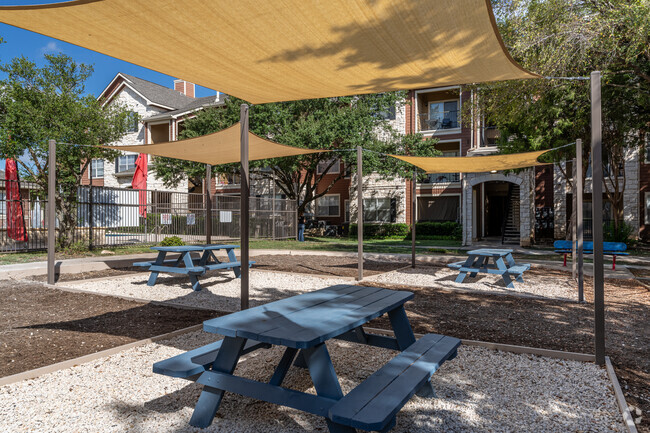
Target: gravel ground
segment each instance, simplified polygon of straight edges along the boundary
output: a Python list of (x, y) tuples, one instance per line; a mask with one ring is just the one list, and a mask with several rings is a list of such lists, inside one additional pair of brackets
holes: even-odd
[(524, 283), (514, 282), (514, 288), (507, 288), (500, 275), (488, 274), (479, 274), (474, 278), (467, 276), (463, 283), (458, 283), (454, 281), (458, 275), (458, 271), (446, 267), (426, 266), (420, 265), (414, 269), (410, 267), (365, 278), (364, 281), (379, 283), (396, 284), (407, 286), (465, 290), (483, 292), (517, 295), (525, 294), (556, 299), (577, 300), (577, 286), (570, 278), (570, 274), (564, 272), (544, 270), (543, 272), (532, 270), (524, 273)]
[[(227, 393), (213, 426), (203, 430), (191, 428), (188, 424), (200, 390), (196, 384), (153, 374), (150, 369), (154, 362), (211, 341), (212, 335), (196, 332), (167, 341), (143, 346), (85, 364), (0, 388), (0, 426), (3, 431), (82, 432), (299, 432), (328, 431), (322, 418)], [(413, 398), (398, 416), (396, 432), (560, 432), (625, 432), (624, 427), (605, 371), (592, 364), (501, 352), (475, 347), (462, 346), (456, 359), (445, 364), (433, 377), (438, 399)], [(394, 352), (372, 347), (359, 352), (355, 344), (344, 342), (333, 342), (328, 345), (345, 393), (394, 356)], [(282, 352), (278, 347), (248, 355), (237, 367), (236, 373), (257, 380), (268, 380)], [(289, 388), (315, 393), (306, 370), (291, 368), (285, 383)]]
[[(235, 279), (232, 272), (226, 272), (199, 279), (203, 289), (197, 292), (193, 291), (189, 279), (185, 276), (173, 276), (160, 274), (155, 286), (151, 287), (147, 285), (148, 275), (143, 273), (111, 279), (106, 279), (95, 281), (85, 281), (77, 283), (67, 282), (68, 286), (98, 293), (131, 297), (157, 301), (170, 301), (187, 306), (209, 308), (220, 311), (238, 311), (240, 306), (240, 279)], [(350, 279), (332, 278), (326, 278), (304, 275), (262, 271), (256, 271), (252, 269), (250, 273), (250, 299), (251, 307), (305, 292), (343, 283), (350, 283)]]

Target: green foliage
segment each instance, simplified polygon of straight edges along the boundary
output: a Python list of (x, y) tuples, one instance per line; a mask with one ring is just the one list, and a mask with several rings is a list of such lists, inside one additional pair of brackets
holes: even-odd
[[(390, 93), (286, 102), (257, 105), (250, 109), (250, 129), (253, 133), (280, 143), (301, 148), (335, 150), (339, 151), (317, 153), (301, 156), (251, 161), (250, 166), (260, 177), (274, 180), (280, 192), (294, 200), (300, 195), (302, 202), (298, 212), (302, 214), (307, 204), (328, 192), (335, 182), (345, 176), (346, 169), (326, 180), (317, 171), (318, 163), (329, 162), (331, 168), (339, 157), (346, 167), (354, 167), (356, 163), (356, 145), (373, 151), (364, 153), (364, 173), (376, 172), (391, 177), (408, 175), (412, 170), (412, 166), (381, 154), (394, 153), (430, 156), (437, 154), (430, 141), (423, 141), (420, 135), (402, 135), (393, 130), (389, 123), (377, 114), (404, 102), (404, 92)], [(223, 107), (207, 109), (197, 113), (196, 117), (186, 119), (181, 138), (188, 138), (200, 136), (227, 128), (239, 121), (241, 100), (230, 96)], [(158, 158), (152, 168), (167, 185), (176, 185), (188, 176), (193, 183), (198, 185), (205, 174), (204, 164)], [(239, 163), (212, 167), (215, 174), (239, 173)]]
[(169, 237), (165, 237), (160, 243), (161, 246), (183, 246), (186, 244), (185, 243), (180, 237), (176, 236), (171, 236)]
[(634, 238), (636, 235), (636, 231), (633, 226), (628, 224), (623, 221), (619, 221), (617, 225), (612, 221), (603, 225), (603, 238), (605, 242), (622, 242), (628, 244), (628, 245), (632, 243)]
[(64, 244), (57, 243), (57, 250), (65, 254), (70, 255), (75, 255), (89, 251), (87, 242), (83, 241), (78, 241)]
[[(648, 114), (650, 110), (650, 2), (646, 0), (619, 0), (597, 1), (569, 0), (499, 0), (493, 2), (499, 28), (505, 43), (513, 57), (524, 67), (545, 77), (588, 77), (592, 71), (602, 71), (603, 147), (604, 161), (615, 167), (623, 163), (628, 148), (640, 148), (648, 135)], [(475, 91), (475, 105), (466, 104), (463, 115), (466, 119), (471, 115), (485, 115), (488, 125), (497, 127), (502, 132), (499, 146), (504, 153), (553, 148), (574, 142), (578, 137), (583, 140), (583, 178), (589, 160), (590, 138), (590, 80), (534, 79), (502, 82), (470, 87)], [(610, 201), (617, 204), (617, 218), (621, 215), (622, 197), (625, 182), (624, 177), (613, 176), (605, 179), (604, 187)], [(575, 150), (570, 147), (544, 156), (549, 163), (573, 158)]]
[[(47, 141), (53, 139), (58, 142), (56, 154), (57, 163), (56, 168), (57, 189), (56, 206), (60, 224), (59, 242), (65, 249), (71, 242), (71, 232), (76, 225), (76, 214), (74, 206), (78, 186), (81, 180), (83, 169), (92, 158), (112, 158), (116, 156), (116, 152), (99, 148), (92, 145), (105, 144), (119, 140), (128, 129), (128, 110), (114, 104), (105, 108), (91, 95), (85, 95), (84, 83), (94, 70), (91, 66), (77, 63), (65, 54), (55, 55), (46, 55), (46, 65), (38, 68), (35, 63), (23, 57), (15, 58), (6, 64), (0, 65), (0, 69), (6, 76), (0, 83), (3, 90), (0, 96), (0, 158), (16, 158), (24, 179), (38, 183), (42, 191), (46, 191), (49, 167), (47, 163), (48, 149)], [(83, 146), (68, 145), (64, 143), (75, 143)]]
[[(459, 240), (462, 236), (462, 226), (455, 222), (421, 222), (416, 224), (416, 238), (422, 240)], [(405, 239), (411, 237), (410, 225), (402, 223), (385, 223), (383, 224), (364, 224), (364, 239), (389, 239), (394, 238)], [(350, 224), (349, 229), (349, 237), (356, 238), (358, 231), (358, 224)]]
[[(364, 224), (363, 231), (364, 239), (375, 239), (404, 238), (409, 234), (410, 230), (409, 225), (402, 223), (386, 223), (382, 224)], [(350, 224), (349, 229), (349, 233), (350, 237), (356, 238), (358, 231), (358, 224)]]
[(423, 238), (439, 237), (458, 240), (462, 238), (462, 227), (459, 223), (451, 221), (446, 221), (444, 222), (424, 222), (416, 223), (416, 238), (424, 237)]

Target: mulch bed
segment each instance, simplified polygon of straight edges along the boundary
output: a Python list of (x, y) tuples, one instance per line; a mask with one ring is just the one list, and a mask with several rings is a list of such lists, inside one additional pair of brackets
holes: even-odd
[[(202, 311), (181, 310), (92, 295), (78, 295), (30, 285), (4, 284), (0, 282), (0, 291), (5, 301), (0, 309), (0, 331), (4, 347), (0, 357), (0, 376), (41, 366), (199, 323), (216, 314)], [(416, 298), (406, 306), (416, 333), (434, 332), (469, 339), (593, 354), (593, 304), (592, 279), (585, 277), (586, 304), (556, 300), (396, 286), (390, 288), (411, 290)], [(650, 433), (650, 291), (635, 280), (606, 280), (607, 355), (611, 357), (628, 403), (644, 410), (642, 424), (638, 426), (640, 433)], [(353, 258), (315, 255), (267, 255), (255, 257), (257, 269), (308, 273), (332, 276), (357, 276), (356, 262)], [(365, 276), (402, 268), (408, 263), (365, 261)], [(133, 272), (133, 269), (100, 271), (86, 274), (86, 279)], [(534, 269), (528, 272), (544, 275), (570, 273), (554, 270)], [(388, 329), (389, 323), (384, 319), (378, 319), (369, 325)], [(61, 281), (80, 277), (62, 276)]]
[(111, 297), (67, 292), (46, 288), (37, 283), (30, 283), (0, 280), (0, 377), (6, 376), (67, 360), (198, 324), (218, 315), (211, 311), (182, 309), (130, 301)]

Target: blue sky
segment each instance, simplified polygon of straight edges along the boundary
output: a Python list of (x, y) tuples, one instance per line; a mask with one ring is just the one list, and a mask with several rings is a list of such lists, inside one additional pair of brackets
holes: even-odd
[[(86, 92), (96, 96), (108, 85), (118, 72), (130, 74), (171, 88), (175, 78), (126, 62), (51, 38), (0, 23), (0, 35), (6, 43), (0, 45), (0, 62), (5, 63), (18, 56), (25, 56), (39, 65), (44, 65), (44, 54), (65, 53), (79, 63), (90, 64), (94, 66), (94, 73), (86, 83)], [(21, 1), (15, 0), (0, 0), (0, 6), (19, 5), (28, 5), (48, 3), (60, 3), (65, 0)], [(214, 90), (196, 86), (196, 97), (208, 96), (216, 94)], [(0, 169), (4, 169), (4, 160), (0, 160)], [(5, 77), (0, 72), (0, 79)]]

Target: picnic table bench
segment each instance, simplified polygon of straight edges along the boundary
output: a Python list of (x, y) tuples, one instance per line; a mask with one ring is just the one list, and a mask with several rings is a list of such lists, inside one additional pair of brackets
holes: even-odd
[[(355, 429), (389, 431), (395, 424), (395, 416), (415, 393), (427, 397), (434, 396), (430, 377), (446, 361), (454, 358), (461, 343), (457, 338), (429, 333), (416, 341), (404, 308), (404, 303), (413, 298), (413, 293), (380, 288), (345, 285), (337, 285), (234, 313), (204, 322), (204, 331), (226, 335), (222, 340), (156, 363), (153, 368), (156, 373), (193, 380), (204, 386), (190, 421), (192, 426), (205, 427), (210, 425), (219, 407), (225, 391), (293, 408), (324, 417), (331, 433), (354, 433)], [(325, 343), (332, 338), (400, 351), (398, 355), (344, 396)], [(272, 345), (284, 346), (285, 350), (268, 382), (261, 382), (234, 375), (233, 372), (241, 355)], [(308, 368), (316, 391), (316, 396), (281, 386), (291, 365)], [(362, 325), (387, 312), (395, 337), (366, 333)]]
[[(616, 261), (616, 257), (630, 255), (626, 251), (628, 246), (622, 242), (603, 242), (603, 253), (606, 255), (613, 255), (612, 269), (615, 270)], [(555, 253), (556, 252), (564, 255), (563, 267), (567, 265), (567, 255), (572, 254), (573, 250), (572, 240), (558, 240), (554, 242)], [(593, 254), (593, 241), (588, 241), (583, 243), (583, 254)]]
[[(447, 265), (450, 268), (459, 270), (459, 274), (454, 282), (458, 283), (462, 283), (468, 274), (473, 278), (479, 273), (496, 274), (501, 276), (507, 288), (514, 288), (514, 284), (510, 276), (514, 276), (516, 282), (523, 282), (523, 274), (530, 269), (530, 264), (516, 264), (512, 256), (512, 250), (506, 249), (476, 249), (468, 252), (468, 258), (464, 261), (455, 262)], [(494, 263), (493, 267), (488, 264), (491, 258)]]
[[(165, 247), (157, 246), (151, 247), (152, 250), (158, 251), (158, 256), (155, 261), (137, 262), (132, 265), (147, 268), (151, 273), (147, 284), (151, 287), (155, 285), (160, 272), (175, 274), (181, 274), (188, 275), (192, 284), (193, 290), (198, 291), (202, 289), (197, 277), (204, 275), (208, 271), (224, 269), (232, 269), (237, 279), (241, 274), (241, 262), (237, 260), (234, 250), (240, 246), (234, 245), (228, 245), (210, 244), (208, 245), (176, 246), (169, 246)], [(221, 262), (214, 253), (219, 250), (225, 250), (229, 260)], [(175, 259), (166, 259), (167, 253), (180, 253), (179, 257)], [(199, 257), (191, 257), (193, 252), (201, 253)], [(256, 262), (249, 261), (249, 267)]]

